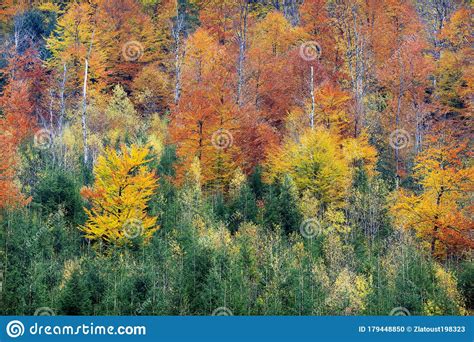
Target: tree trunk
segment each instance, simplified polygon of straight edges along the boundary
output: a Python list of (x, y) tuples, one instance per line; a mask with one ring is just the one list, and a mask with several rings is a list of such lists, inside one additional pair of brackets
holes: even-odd
[(203, 133), (203, 122), (201, 121), (199, 121), (198, 124), (199, 143), (199, 147), (198, 158), (200, 163), (202, 161), (203, 143), (203, 138), (204, 140)]
[(314, 125), (315, 107), (315, 102), (314, 83), (314, 68), (312, 65), (311, 67), (310, 85), (311, 99), (312, 103), (311, 104), (310, 123), (311, 129), (314, 129)]
[[(403, 67), (400, 52), (398, 52), (399, 72), (399, 79), (397, 103), (397, 108), (395, 118), (395, 128), (397, 131), (400, 127), (400, 118), (402, 101), (404, 94)], [(394, 149), (395, 154), (396, 168), (396, 185), (398, 189), (400, 178), (399, 174), (400, 168), (400, 157), (399, 148)]]
[(60, 163), (64, 163), (65, 149), (63, 145), (63, 130), (65, 114), (66, 107), (65, 102), (65, 89), (67, 74), (67, 66), (65, 62), (63, 65), (63, 77), (60, 86), (59, 94), (60, 102), (60, 111), (58, 121), (58, 135), (59, 141), (58, 145), (59, 151), (59, 157)]
[(248, 5), (248, 1), (244, 0), (244, 4), (241, 4), (240, 13), (240, 18), (239, 29), (237, 35), (239, 46), (238, 64), (237, 71), (238, 75), (237, 94), (237, 103), (240, 108), (242, 105), (242, 97), (244, 81), (244, 68), (246, 47), (247, 31)]
[(64, 63), (63, 68), (63, 76), (61, 84), (60, 93), (60, 114), (58, 122), (58, 126), (59, 136), (62, 137), (64, 120), (65, 114), (65, 88), (67, 76), (67, 67), (66, 63)]
[[(92, 33), (88, 51), (86, 57), (85, 61), (84, 76), (83, 93), (82, 112), (82, 119), (81, 117), (82, 127), (83, 140), (84, 150), (84, 164), (87, 168), (89, 161), (89, 156), (87, 142), (87, 84), (89, 68), (89, 59), (91, 54), (94, 36), (95, 36), (95, 28)], [(97, 17), (97, 11), (96, 14)]]
[[(433, 229), (433, 235), (431, 243), (431, 255), (434, 256), (436, 246), (436, 242), (438, 241), (437, 235), (440, 227), (439, 226), (437, 222), (437, 221), (439, 217), (438, 213), (434, 215), (434, 219), (435, 223)], [(439, 212), (439, 207), (441, 203), (441, 200), (445, 190), (444, 186), (441, 186), (440, 191), (437, 196), (436, 203), (437, 212)]]
[(175, 80), (174, 101), (176, 105), (179, 101), (181, 94), (181, 77), (182, 61), (185, 55), (181, 51), (182, 48), (181, 43), (181, 36), (183, 32), (185, 18), (183, 14), (179, 13), (179, 8), (178, 6), (177, 11), (176, 23), (173, 25), (172, 32), (173, 38), (175, 43), (174, 52), (174, 58)]
[(87, 135), (87, 83), (88, 71), (89, 63), (88, 65), (88, 61), (87, 57), (85, 61), (84, 78), (83, 90), (82, 111), (82, 116), (81, 120), (82, 124), (82, 131), (84, 151), (84, 163), (87, 167), (89, 160), (88, 156)]

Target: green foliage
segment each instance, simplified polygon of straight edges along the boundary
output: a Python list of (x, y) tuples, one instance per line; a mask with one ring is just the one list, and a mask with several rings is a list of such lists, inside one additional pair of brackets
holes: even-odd
[[(472, 229), (468, 177), (451, 180), (461, 165), (469, 166), (467, 149), (459, 142), (470, 134), (468, 126), (472, 83), (470, 9), (463, 3), (445, 17), (442, 31), (418, 34), (438, 25), (429, 5), (416, 13), (410, 1), (380, 5), (373, 1), (297, 1), (108, 0), (88, 1), (55, 0), (47, 2), (32, 1), (28, 6), (0, 5), (0, 70), (0, 147), (9, 149), (3, 165), (15, 186), (1, 189), (18, 189), (32, 201), (0, 211), (0, 272), (1, 276), (0, 315), (32, 315), (40, 307), (49, 307), (58, 315), (208, 315), (223, 306), (236, 315), (387, 315), (395, 308), (404, 307), (413, 315), (466, 315), (474, 310), (474, 269), (471, 237), (459, 251), (446, 248), (446, 256), (438, 259), (421, 249), (420, 236), (409, 229), (421, 224), (421, 233), (430, 232), (444, 219), (448, 228)], [(424, 226), (415, 210), (418, 198), (426, 188), (446, 190), (447, 178), (455, 187), (465, 183), (461, 197), (447, 197), (444, 217), (431, 215), (434, 224)], [(451, 171), (443, 158), (435, 168), (431, 157), (415, 165), (414, 161), (450, 135), (456, 148), (446, 148), (445, 156), (460, 152)], [(148, 146), (137, 165), (128, 165), (116, 152), (120, 145), (124, 153), (130, 145)], [(414, 191), (401, 207), (412, 216), (389, 211), (395, 190)], [(123, 227), (133, 217), (148, 234), (136, 238), (125, 235)], [(318, 60), (302, 56), (305, 45), (318, 41), (324, 49)], [(410, 136), (406, 147), (394, 148), (391, 135), (396, 127)], [(80, 188), (93, 205), (87, 223)], [(438, 237), (453, 238), (434, 230), (433, 247), (447, 245)], [(428, 196), (422, 212), (432, 214), (435, 196)], [(421, 167), (432, 183), (414, 182)], [(354, 12), (359, 16), (360, 35), (351, 31)], [(26, 131), (14, 144), (12, 138), (21, 126)], [(37, 133), (43, 131), (47, 146), (39, 146)], [(106, 163), (99, 156), (105, 152), (116, 162)], [(88, 224), (88, 236), (78, 230)], [(461, 207), (461, 216), (448, 205)], [(83, 162), (83, 153), (88, 152), (89, 162)], [(103, 238), (106, 227), (112, 237)], [(404, 232), (397, 225), (409, 225)], [(360, 39), (367, 44), (359, 50)], [(311, 117), (316, 125), (308, 128)]]
[(83, 208), (84, 203), (80, 195), (80, 183), (75, 179), (73, 175), (65, 171), (53, 169), (43, 172), (34, 190), (33, 199), (33, 204), (38, 205), (43, 211), (46, 216), (57, 211), (61, 208), (63, 208), (66, 218), (71, 222), (77, 224), (82, 224), (85, 219)]
[(1, 315), (12, 314), (32, 315), (39, 307), (49, 307), (56, 309), (56, 304), (53, 300), (60, 291), (61, 274), (65, 260), (76, 258), (81, 252), (81, 239), (76, 228), (70, 225), (65, 218), (63, 209), (59, 209), (43, 219), (39, 213), (32, 214), (29, 210), (21, 210), (3, 213), (2, 220), (0, 224), (0, 239), (5, 248), (0, 255), (2, 257), (4, 278), (2, 296), (2, 303), (0, 307)]
[[(233, 235), (214, 214), (212, 206), (203, 201), (202, 194), (191, 184), (177, 191), (171, 186), (158, 188), (165, 215), (160, 217), (161, 228), (154, 236), (150, 244), (133, 249), (121, 248), (113, 249), (103, 255), (82, 244), (80, 236), (73, 227), (69, 228), (62, 211), (54, 212), (46, 222), (25, 212), (11, 213), (2, 220), (1, 233), (2, 243), (6, 243), (8, 255), (1, 314), (31, 314), (39, 307), (51, 307), (57, 314), (78, 315), (208, 315), (217, 308), (226, 307), (236, 315), (340, 315), (373, 314), (387, 315), (393, 308), (403, 306), (413, 314), (463, 314), (462, 303), (448, 273), (419, 252), (411, 239), (398, 233), (389, 233), (382, 243), (373, 243), (371, 238), (363, 234), (356, 239), (334, 232), (308, 240), (297, 233), (284, 232), (284, 226), (273, 225), (270, 229), (254, 223), (242, 221)], [(239, 198), (249, 191), (244, 185), (241, 192), (222, 204), (229, 213), (236, 209), (244, 214), (245, 208)], [(470, 274), (466, 271), (460, 278), (465, 290), (469, 289)], [(289, 194), (282, 183), (280, 193)]]
[(89, 285), (81, 272), (77, 270), (71, 270), (72, 274), (68, 275), (68, 278), (63, 280), (66, 284), (62, 284), (59, 301), (59, 312), (65, 315), (86, 315), (92, 311), (91, 308), (92, 304), (90, 299), (91, 295)]
[(474, 263), (471, 261), (466, 261), (461, 264), (458, 271), (459, 287), (460, 291), (466, 300), (466, 304), (468, 308), (474, 308)]
[(294, 185), (289, 176), (286, 176), (282, 182), (278, 181), (275, 184), (271, 185), (265, 197), (265, 208), (264, 221), (266, 226), (273, 228), (277, 226), (281, 227), (283, 231), (289, 233), (298, 230), (301, 222), (301, 215), (297, 208), (297, 197)]

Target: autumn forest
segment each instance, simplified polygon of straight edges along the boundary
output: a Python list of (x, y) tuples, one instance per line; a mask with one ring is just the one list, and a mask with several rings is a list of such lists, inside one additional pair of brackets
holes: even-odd
[(1, 0), (0, 9), (0, 315), (470, 315), (474, 309), (474, 225), (472, 220), (474, 177), (472, 160), (473, 8), (468, 0)]

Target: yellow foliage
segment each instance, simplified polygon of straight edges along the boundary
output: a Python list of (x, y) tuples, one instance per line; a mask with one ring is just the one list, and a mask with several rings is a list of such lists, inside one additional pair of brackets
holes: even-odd
[(102, 240), (108, 243), (121, 245), (134, 238), (141, 236), (144, 240), (148, 240), (157, 229), (156, 222), (157, 218), (148, 216), (147, 211), (147, 204), (157, 187), (157, 180), (154, 173), (147, 168), (149, 149), (133, 146), (129, 149), (122, 144), (120, 153), (108, 147), (98, 159), (94, 169), (95, 182), (93, 187), (84, 187), (81, 192), (92, 204), (92, 210), (85, 209), (89, 217), (85, 225), (79, 228), (85, 233), (85, 237), (94, 240)]
[(95, 119), (105, 125), (105, 129), (101, 134), (106, 137), (110, 144), (114, 145), (123, 142), (125, 136), (137, 137), (140, 125), (139, 120), (139, 116), (132, 103), (121, 85), (116, 85), (113, 90), (112, 96), (108, 102), (107, 108), (105, 110), (105, 119), (104, 117), (104, 113), (96, 113), (99, 117)]
[(448, 23), (444, 26), (440, 36), (442, 39), (446, 39), (452, 46), (453, 48), (458, 49), (464, 47), (468, 47), (472, 46), (473, 40), (472, 32), (473, 28), (472, 16), (474, 10), (462, 7), (453, 13)]
[(430, 299), (423, 305), (423, 314), (428, 316), (443, 315), (443, 311), (434, 301)]
[(134, 94), (135, 102), (142, 108), (145, 113), (162, 113), (170, 101), (172, 92), (170, 80), (168, 75), (160, 69), (160, 66), (156, 63), (144, 67), (133, 81), (132, 88)]
[(308, 191), (304, 191), (301, 197), (300, 201), (298, 201), (299, 209), (305, 220), (314, 218), (316, 212), (317, 213), (318, 213), (320, 209), (320, 205), (319, 201), (312, 196), (311, 192), (307, 190)]
[(161, 156), (164, 149), (165, 144), (165, 140), (167, 136), (167, 126), (165, 120), (161, 119), (159, 115), (154, 115), (150, 123), (150, 126), (148, 130), (148, 140), (149, 144), (152, 148), (155, 155), (159, 157)]
[(245, 175), (240, 168), (239, 168), (234, 171), (233, 176), (230, 182), (229, 187), (229, 191), (232, 196), (237, 196), (242, 187), (245, 183), (246, 181), (246, 177)]
[(367, 279), (363, 276), (355, 275), (346, 268), (340, 272), (340, 273), (332, 286), (330, 295), (326, 298), (326, 305), (335, 312), (339, 312), (343, 310), (346, 314), (359, 314), (365, 310), (366, 306), (366, 299), (370, 292), (370, 285)]
[(374, 170), (377, 159), (377, 152), (375, 148), (369, 144), (367, 134), (363, 133), (356, 138), (350, 138), (343, 140), (343, 149), (345, 158), (346, 158), (351, 166), (355, 167), (362, 166), (369, 176), (373, 176), (375, 172)]
[(290, 23), (285, 18), (282, 13), (276, 11), (268, 14), (262, 21), (258, 22), (254, 29), (255, 29), (255, 33), (253, 36), (252, 47), (263, 52), (265, 54), (278, 55), (286, 52), (292, 48), (292, 46), (296, 45), (297, 41), (305, 37), (305, 33), (300, 27), (292, 27)]
[[(444, 294), (443, 299), (448, 298), (451, 302), (455, 303), (457, 309), (460, 315), (467, 315), (468, 312), (464, 306), (464, 300), (462, 296), (459, 292), (457, 288), (457, 282), (453, 275), (448, 271), (444, 269), (441, 265), (437, 264), (435, 266), (435, 274), (436, 282), (441, 289), (443, 290)], [(431, 299), (424, 303), (423, 308), (423, 313), (426, 315), (443, 315), (447, 313), (443, 309), (444, 306), (443, 303), (438, 303), (436, 297), (435, 299)]]
[(288, 137), (294, 140), (298, 140), (298, 137), (304, 133), (307, 128), (310, 121), (309, 116), (303, 108), (297, 106), (290, 109), (285, 119), (285, 128)]
[(343, 211), (341, 210), (336, 210), (332, 208), (330, 208), (326, 211), (325, 215), (325, 219), (329, 222), (330, 226), (328, 230), (325, 231), (326, 234), (330, 233), (334, 230), (338, 233), (342, 234), (346, 234), (350, 233), (351, 229), (346, 223), (346, 218)]
[[(94, 7), (88, 2), (72, 2), (68, 5), (66, 13), (59, 18), (56, 29), (46, 41), (47, 47), (51, 52), (52, 58), (47, 61), (47, 65), (54, 68), (62, 74), (65, 65), (67, 69), (67, 83), (75, 89), (80, 89), (84, 79), (84, 72), (86, 56), (89, 64), (88, 75), (89, 79), (95, 81), (90, 83), (89, 87), (97, 89), (103, 89), (104, 85), (103, 78), (106, 74), (106, 64), (107, 58), (105, 50), (97, 41), (97, 35), (93, 35), (94, 31), (95, 11)], [(89, 50), (91, 42), (94, 42), (93, 49)], [(93, 40), (95, 36), (96, 41)]]
[(201, 173), (201, 166), (200, 162), (198, 158), (194, 158), (187, 173), (187, 181), (196, 186), (197, 189), (200, 189), (202, 178)]
[(44, 2), (38, 5), (38, 9), (42, 11), (47, 11), (57, 13), (59, 14), (62, 13), (62, 12), (59, 6), (56, 4), (52, 2)]
[(473, 190), (474, 178), (474, 167), (463, 168), (458, 154), (464, 147), (460, 144), (429, 148), (418, 156), (414, 174), (418, 182), (423, 187), (423, 191), (420, 195), (405, 191), (399, 191), (398, 196), (392, 210), (398, 224), (405, 229), (414, 229), (417, 235), (431, 251), (434, 256), (445, 258), (448, 250), (455, 251), (462, 251), (473, 247), (474, 243), (469, 234), (473, 227), (473, 223), (470, 217), (469, 197)]
[(463, 307), (464, 300), (458, 290), (457, 285), (457, 281), (454, 277), (450, 272), (445, 270), (441, 265), (437, 264), (435, 267), (435, 276), (438, 284), (444, 291), (446, 295), (452, 302), (457, 304), (457, 308), (461, 314), (467, 314), (467, 310)]
[(71, 259), (73, 260), (66, 260), (64, 263), (63, 273), (59, 288), (62, 289), (66, 286), (67, 283), (71, 278), (74, 272), (78, 270), (80, 268), (80, 264), (79, 260), (75, 259)]
[(315, 96), (316, 105), (315, 118), (316, 123), (321, 125), (329, 129), (337, 134), (339, 134), (348, 129), (349, 123), (350, 123), (349, 116), (347, 112), (349, 103), (351, 99), (350, 94), (342, 91), (330, 84), (324, 84), (317, 89)]
[(290, 175), (295, 183), (296, 186), (300, 192), (309, 191), (324, 207), (330, 204), (336, 207), (342, 206), (351, 180), (351, 173), (347, 159), (345, 159), (340, 148), (340, 143), (338, 137), (331, 134), (326, 129), (307, 130), (301, 137), (299, 143), (291, 141), (287, 142), (279, 151), (269, 157), (267, 172), (266, 176), (272, 180), (284, 174)]

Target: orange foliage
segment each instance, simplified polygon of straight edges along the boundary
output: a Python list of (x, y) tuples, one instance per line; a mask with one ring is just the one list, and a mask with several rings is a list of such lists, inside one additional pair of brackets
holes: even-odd
[(29, 199), (25, 199), (19, 190), (16, 180), (17, 154), (18, 145), (27, 137), (31, 135), (32, 128), (34, 127), (34, 121), (32, 117), (33, 107), (30, 98), (29, 85), (27, 81), (12, 79), (7, 85), (0, 100), (0, 105), (3, 111), (3, 116), (0, 120), (0, 208), (6, 208), (21, 205), (28, 203)]
[(172, 140), (176, 143), (178, 148), (177, 152), (181, 162), (178, 168), (178, 176), (180, 180), (196, 157), (200, 161), (204, 183), (218, 182), (220, 187), (230, 179), (232, 166), (236, 162), (237, 152), (232, 132), (236, 129), (238, 112), (230, 90), (227, 86), (228, 74), (224, 52), (214, 37), (205, 30), (199, 29), (188, 41), (186, 58), (183, 76), (183, 93), (173, 113), (170, 130)]
[(455, 142), (445, 137), (431, 137), (432, 146), (418, 156), (415, 168), (415, 177), (423, 190), (419, 195), (405, 191), (401, 191), (395, 204), (392, 209), (400, 225), (407, 229), (413, 229), (433, 255), (441, 258), (474, 248), (474, 241), (471, 236), (474, 228), (474, 223), (471, 216), (473, 207), (470, 201), (470, 195), (474, 189), (474, 167), (463, 165), (462, 158), (465, 157), (466, 144)]

